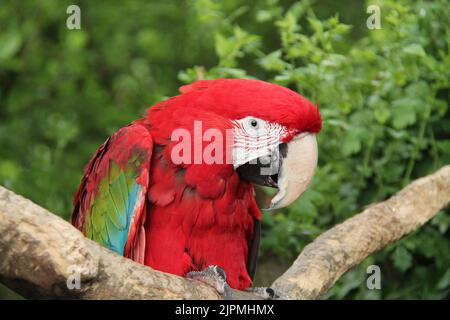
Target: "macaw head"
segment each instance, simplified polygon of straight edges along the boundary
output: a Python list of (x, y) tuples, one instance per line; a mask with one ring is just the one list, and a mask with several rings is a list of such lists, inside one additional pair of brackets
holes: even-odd
[(180, 106), (179, 112), (173, 107), (172, 117), (178, 126), (186, 127), (194, 119), (203, 120), (205, 124), (203, 130), (216, 127), (223, 132), (226, 130), (232, 134), (231, 145), (227, 145), (224, 138), (224, 147), (231, 151), (232, 167), (241, 178), (260, 185), (277, 188), (278, 192), (273, 198), (268, 209), (275, 209), (287, 206), (297, 199), (307, 188), (312, 179), (317, 164), (318, 152), (316, 137), (322, 126), (321, 116), (317, 107), (297, 93), (284, 87), (258, 80), (242, 79), (219, 79), (217, 80), (200, 80), (180, 88), (182, 95), (170, 99), (151, 109), (155, 114), (169, 103)]

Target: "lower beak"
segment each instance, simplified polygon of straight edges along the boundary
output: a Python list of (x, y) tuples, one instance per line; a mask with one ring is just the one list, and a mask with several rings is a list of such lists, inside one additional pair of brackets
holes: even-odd
[(307, 133), (298, 135), (291, 140), (287, 145), (285, 155), (282, 154), (282, 164), (280, 170), (278, 181), (278, 192), (271, 200), (268, 210), (277, 209), (288, 206), (302, 195), (307, 189), (313, 177), (317, 165), (318, 153), (317, 143), (315, 135)]
[(289, 205), (301, 196), (307, 189), (313, 177), (317, 165), (318, 153), (317, 143), (315, 134), (307, 133), (301, 133), (286, 144), (282, 144), (269, 156), (258, 158), (257, 163), (247, 163), (237, 168), (238, 174), (243, 178), (258, 184), (278, 188), (278, 192), (272, 199), (269, 206), (266, 210), (278, 209)]

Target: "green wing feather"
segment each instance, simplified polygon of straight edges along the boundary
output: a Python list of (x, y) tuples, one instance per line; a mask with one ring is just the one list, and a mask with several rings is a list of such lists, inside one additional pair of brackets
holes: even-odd
[(124, 254), (125, 246), (133, 217), (134, 204), (143, 188), (136, 181), (139, 175), (136, 171), (136, 166), (132, 165), (121, 168), (114, 160), (110, 160), (108, 175), (101, 180), (96, 196), (92, 198), (90, 215), (91, 223), (87, 223), (86, 228), (86, 233), (90, 235), (92, 239), (122, 255)]
[(75, 226), (84, 232), (86, 236), (122, 255), (126, 255), (134, 259), (142, 259), (143, 251), (137, 251), (145, 247), (145, 243), (137, 244), (136, 239), (142, 242), (146, 235), (136, 238), (136, 233), (142, 231), (145, 218), (145, 206), (153, 144), (151, 135), (143, 125), (133, 124), (121, 129), (116, 133), (101, 146), (88, 165), (80, 186), (75, 196), (74, 203), (74, 211), (72, 221)]

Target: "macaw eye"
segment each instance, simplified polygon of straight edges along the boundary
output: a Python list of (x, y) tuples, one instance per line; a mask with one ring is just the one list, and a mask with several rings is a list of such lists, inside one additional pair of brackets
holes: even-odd
[(251, 119), (250, 121), (250, 125), (255, 128), (259, 127), (258, 126), (258, 121), (255, 119)]

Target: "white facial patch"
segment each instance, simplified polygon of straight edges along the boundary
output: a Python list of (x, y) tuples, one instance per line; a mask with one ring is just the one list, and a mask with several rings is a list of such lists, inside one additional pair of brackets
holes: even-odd
[(234, 169), (248, 162), (253, 163), (257, 163), (257, 159), (262, 157), (261, 162), (266, 158), (269, 164), (271, 154), (278, 154), (277, 150), (282, 138), (287, 134), (288, 130), (282, 125), (275, 123), (271, 123), (255, 117), (248, 116), (242, 119), (232, 121), (234, 125), (233, 130), (234, 141), (233, 148), (233, 161)]

